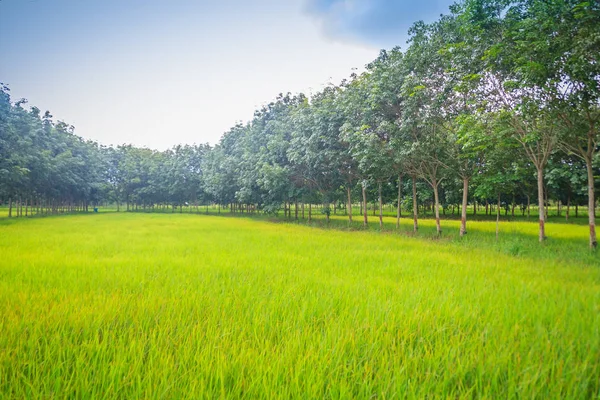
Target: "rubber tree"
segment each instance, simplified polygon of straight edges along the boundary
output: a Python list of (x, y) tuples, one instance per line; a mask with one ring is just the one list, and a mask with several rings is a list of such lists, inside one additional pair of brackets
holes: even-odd
[(407, 138), (406, 143), (409, 153), (409, 158), (415, 161), (414, 169), (420, 178), (424, 180), (432, 187), (434, 195), (434, 209), (437, 234), (441, 235), (439, 188), (448, 167), (447, 161), (450, 142), (448, 133), (443, 123), (445, 118), (441, 105), (445, 96), (444, 91), (440, 91), (440, 82), (444, 80), (444, 64), (434, 60), (439, 58), (438, 49), (432, 39), (435, 34), (436, 27), (419, 22), (411, 28), (411, 44), (406, 53), (406, 58), (409, 74), (406, 78), (403, 87), (405, 101), (403, 102), (402, 130)]
[(343, 114), (340, 110), (337, 98), (340, 88), (336, 86), (330, 86), (313, 96), (310, 102), (304, 101), (294, 112), (292, 117), (293, 125), (292, 137), (287, 155), (290, 161), (308, 184), (321, 194), (327, 223), (330, 219), (330, 204), (332, 193), (344, 183), (340, 172), (343, 168), (342, 163), (345, 147), (339, 140), (339, 131), (343, 123)]

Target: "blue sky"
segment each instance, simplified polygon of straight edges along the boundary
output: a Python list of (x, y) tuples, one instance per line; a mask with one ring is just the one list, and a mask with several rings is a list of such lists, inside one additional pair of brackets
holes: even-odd
[(320, 22), (323, 32), (331, 37), (347, 40), (372, 44), (384, 48), (391, 48), (397, 45), (404, 45), (406, 40), (406, 34), (411, 25), (418, 20), (429, 22), (436, 20), (441, 13), (446, 13), (452, 1), (444, 0), (427, 0), (421, 1), (399, 0), (309, 0), (306, 4), (306, 11)]
[(216, 143), (223, 132), (238, 121), (246, 121), (252, 117), (254, 109), (274, 98), (280, 92), (309, 92), (318, 90), (329, 82), (338, 82), (376, 57), (379, 49), (405, 44), (407, 27), (418, 19), (433, 20), (448, 8), (450, 1), (440, 0), (419, 3), (404, 1), (369, 0), (263, 0), (251, 1), (229, 0), (0, 0), (0, 81), (9, 85), (14, 100), (24, 97), (43, 110), (49, 109), (56, 118), (75, 125), (77, 134), (107, 144), (131, 143), (152, 148), (164, 149), (179, 143)]

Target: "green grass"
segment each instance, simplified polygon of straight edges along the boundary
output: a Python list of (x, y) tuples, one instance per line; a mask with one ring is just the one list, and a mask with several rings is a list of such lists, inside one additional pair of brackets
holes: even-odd
[(493, 240), (493, 222), (471, 222), (468, 239), (456, 239), (457, 221), (445, 221), (444, 239), (432, 241), (433, 221), (423, 220), (421, 238), (409, 237), (410, 221), (404, 220), (400, 235), (393, 232), (393, 218), (387, 218), (387, 231), (343, 231), (341, 216), (335, 218), (336, 229), (325, 229), (320, 219), (316, 227), (277, 223), (256, 219), (179, 214), (105, 213), (0, 221), (0, 398), (76, 397), (129, 398), (405, 398), (598, 398), (600, 394), (600, 271), (598, 254), (587, 251), (586, 226), (548, 223), (549, 242), (541, 246), (536, 243), (536, 223), (503, 222), (499, 244)]

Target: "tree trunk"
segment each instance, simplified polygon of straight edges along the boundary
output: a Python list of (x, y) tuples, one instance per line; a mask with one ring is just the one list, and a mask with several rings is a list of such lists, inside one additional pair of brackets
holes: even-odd
[(529, 220), (530, 216), (530, 197), (531, 196), (527, 195), (527, 217)]
[(463, 194), (462, 203), (461, 216), (460, 237), (464, 236), (467, 232), (466, 228), (467, 214), (468, 191), (469, 178), (463, 178)]
[(299, 201), (295, 200), (295, 219), (297, 222), (299, 218), (298, 217), (298, 213), (299, 211), (298, 206), (298, 202)]
[(501, 197), (499, 193), (498, 195), (497, 204), (496, 223), (496, 241), (498, 241), (499, 235), (499, 223), (500, 215)]
[(545, 218), (544, 195), (543, 168), (538, 168), (537, 171), (538, 200), (539, 213), (539, 241), (542, 242), (545, 240)]
[(434, 196), (434, 203), (435, 201), (434, 207), (436, 223), (436, 228), (438, 236), (441, 236), (442, 234), (441, 226), (440, 221), (439, 204), (439, 200), (438, 185), (436, 182), (433, 186)]
[(514, 212), (516, 204), (515, 201), (515, 197), (513, 194), (511, 209), (511, 216), (514, 217), (515, 215), (515, 210)]
[(380, 229), (383, 229), (383, 218), (382, 210), (383, 212), (382, 201), (382, 184), (380, 181), (378, 184), (378, 188), (379, 206), (379, 215)]
[(398, 177), (398, 190), (397, 211), (397, 215), (396, 228), (398, 229), (400, 228), (401, 208), (402, 188), (402, 177), (400, 174)]
[(310, 223), (312, 220), (312, 203), (309, 203), (308, 221)]
[(570, 192), (568, 195), (567, 204), (566, 217), (566, 221), (567, 223), (569, 219), (570, 207)]
[(591, 156), (588, 158), (586, 158), (586, 163), (588, 179), (588, 216), (590, 236), (589, 238), (590, 248), (595, 249), (597, 246), (596, 230), (595, 219), (595, 189), (593, 169), (592, 160)]
[(416, 179), (413, 175), (412, 180), (412, 185), (413, 207), (413, 231), (416, 233), (418, 230), (418, 207), (417, 198), (416, 183)]
[(473, 214), (474, 218), (477, 214), (477, 201), (478, 200), (474, 199), (473, 206), (474, 211)]
[(9, 198), (9, 202), (8, 217), (11, 218), (12, 216), (12, 211), (13, 205), (12, 198)]
[(526, 216), (525, 215), (526, 207), (524, 203), (521, 203), (521, 207), (522, 217)]
[(488, 216), (489, 214), (489, 201), (486, 199), (485, 215)]
[(349, 223), (349, 225), (351, 225), (353, 221), (352, 220), (352, 207), (351, 188), (349, 184), (347, 187), (347, 211)]
[(363, 223), (366, 228), (368, 225), (368, 214), (367, 205), (366, 188), (364, 184), (362, 186), (363, 206)]
[(301, 210), (302, 218), (304, 221), (305, 217), (305, 204), (303, 201), (301, 204)]

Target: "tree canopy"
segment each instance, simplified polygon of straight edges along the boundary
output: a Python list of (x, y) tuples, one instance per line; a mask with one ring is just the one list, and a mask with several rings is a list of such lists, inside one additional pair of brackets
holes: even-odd
[(10, 215), (21, 215), (23, 205), (52, 211), (88, 208), (105, 200), (127, 210), (150, 207), (178, 207), (211, 203), (274, 213), (283, 208), (289, 213), (293, 203), (321, 204), (328, 217), (331, 204), (345, 203), (352, 222), (352, 203), (362, 202), (365, 224), (367, 220), (366, 204), (377, 197), (380, 213), (383, 203), (397, 202), (399, 219), (402, 207), (413, 210), (417, 230), (417, 203), (431, 202), (441, 236), (440, 211), (451, 204), (462, 208), (461, 236), (466, 233), (468, 203), (482, 202), (515, 207), (537, 196), (540, 222), (539, 241), (545, 240), (545, 207), (550, 199), (568, 206), (587, 203), (591, 248), (596, 247), (595, 210), (600, 162), (600, 3), (581, 0), (465, 0), (452, 6), (448, 14), (431, 23), (416, 22), (411, 29), (407, 48), (385, 50), (360, 73), (308, 97), (303, 94), (282, 94), (256, 112), (252, 121), (232, 127), (216, 145), (179, 145), (163, 152), (126, 145), (108, 147), (76, 136), (72, 127), (22, 100), (12, 101), (8, 86), (0, 83), (0, 200), (9, 204)]

